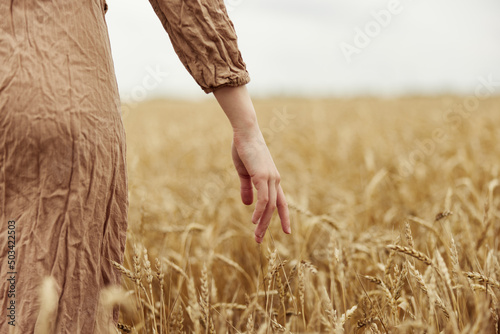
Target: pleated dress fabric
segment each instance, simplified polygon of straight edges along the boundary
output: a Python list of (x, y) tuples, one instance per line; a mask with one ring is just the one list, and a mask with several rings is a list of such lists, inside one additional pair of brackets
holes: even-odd
[[(99, 293), (105, 286), (121, 283), (121, 274), (112, 266), (110, 259), (122, 264), (126, 241), (128, 200), (125, 135), (105, 16), (107, 6), (103, 0), (0, 0), (0, 333), (35, 333), (41, 329), (39, 289), (43, 276), (51, 275), (55, 280), (58, 297), (54, 322), (55, 333), (102, 333), (105, 327), (98, 312)], [(175, 50), (187, 70), (206, 93), (223, 86), (240, 86), (250, 81), (238, 47), (235, 30), (228, 16), (222, 0), (150, 0), (152, 7), (168, 33)], [(15, 326), (9, 325), (8, 309), (14, 299), (15, 304)], [(118, 319), (118, 308), (107, 317), (115, 323)], [(15, 277), (14, 298), (8, 297), (12, 287), (11, 276)]]

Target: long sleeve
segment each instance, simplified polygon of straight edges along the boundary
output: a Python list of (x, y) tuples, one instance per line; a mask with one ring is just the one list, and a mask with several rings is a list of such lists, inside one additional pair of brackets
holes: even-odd
[(248, 83), (250, 79), (237, 44), (237, 37), (232, 23), (228, 16), (223, 0), (149, 0), (154, 10), (160, 19), (170, 38), (176, 53), (188, 71), (198, 84), (207, 94), (219, 87), (228, 86), (239, 86)]

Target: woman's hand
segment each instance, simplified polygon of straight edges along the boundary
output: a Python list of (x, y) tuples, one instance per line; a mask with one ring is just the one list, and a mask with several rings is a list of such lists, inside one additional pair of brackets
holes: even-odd
[(284, 194), (280, 184), (280, 176), (259, 129), (255, 129), (247, 133), (241, 133), (235, 132), (232, 144), (232, 158), (240, 179), (241, 187), (241, 197), (244, 204), (249, 205), (253, 203), (253, 183), (257, 191), (257, 201), (255, 210), (252, 216), (252, 223), (258, 224), (255, 233), (255, 240), (259, 243), (262, 241), (269, 224), (274, 211), (277, 207), (283, 231), (288, 234), (291, 233), (288, 208)]
[(233, 127), (232, 158), (240, 179), (241, 187), (241, 197), (244, 204), (249, 205), (253, 203), (253, 185), (257, 191), (257, 202), (252, 218), (252, 222), (257, 225), (255, 232), (255, 240), (261, 244), (275, 210), (277, 207), (283, 231), (287, 234), (291, 233), (288, 208), (284, 194), (280, 184), (280, 176), (259, 128), (257, 122), (254, 109), (245, 86), (239, 87), (225, 87), (217, 89), (214, 93), (219, 103), (228, 117)]

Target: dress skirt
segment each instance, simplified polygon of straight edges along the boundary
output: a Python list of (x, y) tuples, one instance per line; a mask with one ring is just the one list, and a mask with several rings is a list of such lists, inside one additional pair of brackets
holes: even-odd
[[(40, 325), (38, 313), (41, 302), (37, 296), (42, 277), (50, 275), (55, 279), (58, 296), (54, 333), (99, 333), (97, 318), (99, 291), (111, 284), (120, 284), (120, 275), (111, 264), (110, 259), (122, 264), (126, 238), (128, 208), (125, 135), (120, 110), (120, 105), (105, 19), (104, 0), (2, 1), (0, 5), (0, 308), (0, 333), (34, 333)], [(115, 308), (113, 320), (117, 321), (118, 312)]]

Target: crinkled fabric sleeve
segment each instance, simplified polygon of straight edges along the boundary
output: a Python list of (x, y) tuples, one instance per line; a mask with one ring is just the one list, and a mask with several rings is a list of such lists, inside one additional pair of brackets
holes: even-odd
[(175, 51), (185, 67), (201, 88), (208, 94), (221, 86), (240, 86), (248, 83), (250, 79), (237, 44), (237, 37), (233, 24), (229, 18), (223, 0), (149, 0), (154, 10), (160, 19), (169, 36)]

